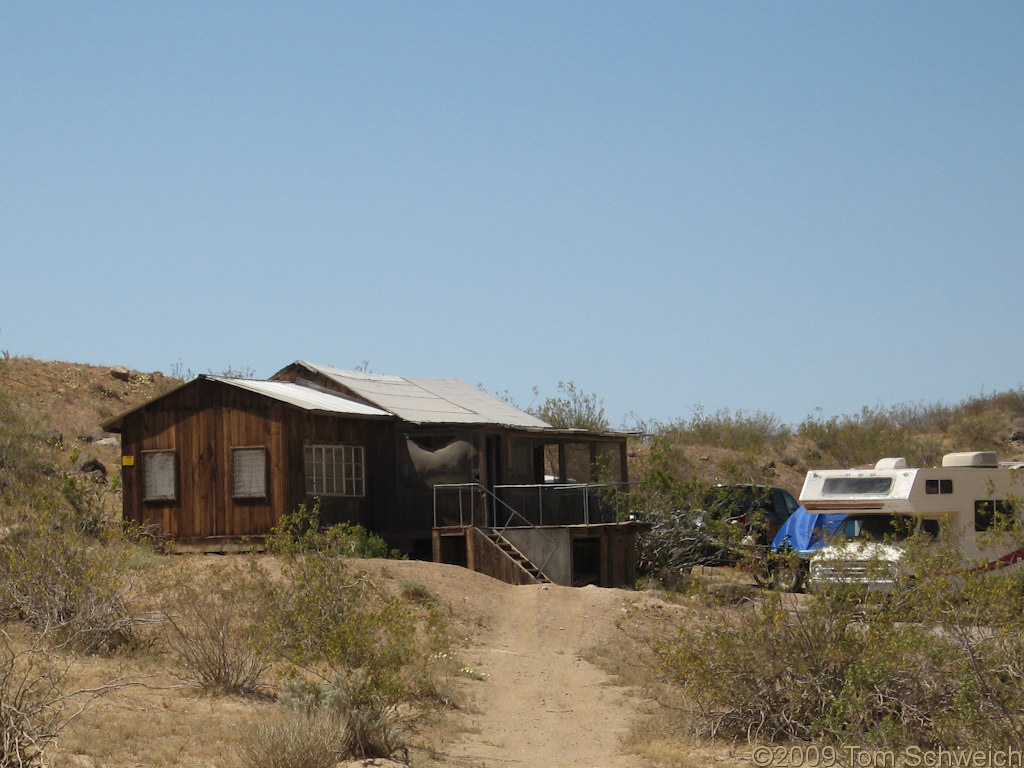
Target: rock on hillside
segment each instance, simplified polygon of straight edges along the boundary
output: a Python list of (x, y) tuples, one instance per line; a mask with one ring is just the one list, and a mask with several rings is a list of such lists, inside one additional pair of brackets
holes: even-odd
[(99, 425), (115, 415), (138, 406), (181, 383), (178, 379), (157, 372), (143, 373), (120, 366), (112, 367), (53, 361), (42, 361), (21, 357), (0, 358), (0, 395), (14, 402), (36, 421), (40, 430), (62, 445), (67, 452), (77, 449), (80, 465), (89, 464), (94, 472), (99, 470), (95, 462), (99, 462), (109, 472), (119, 462), (119, 442), (116, 435), (105, 434)]

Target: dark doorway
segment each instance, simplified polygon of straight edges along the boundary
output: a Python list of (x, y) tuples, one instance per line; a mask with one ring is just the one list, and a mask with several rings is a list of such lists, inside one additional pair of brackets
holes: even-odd
[(599, 584), (601, 571), (601, 543), (599, 538), (573, 538), (572, 543), (572, 556), (573, 586), (584, 586), (590, 584)]
[(457, 565), (463, 567), (468, 567), (467, 548), (465, 535), (461, 534), (460, 535), (440, 536), (440, 562), (448, 564)]

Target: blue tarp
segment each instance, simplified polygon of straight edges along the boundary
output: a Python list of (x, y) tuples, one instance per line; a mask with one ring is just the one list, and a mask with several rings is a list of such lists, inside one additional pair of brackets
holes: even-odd
[(826, 543), (826, 539), (837, 531), (839, 526), (846, 517), (844, 513), (811, 513), (802, 506), (795, 510), (781, 527), (770, 545), (775, 549), (789, 548), (805, 554), (821, 548)]

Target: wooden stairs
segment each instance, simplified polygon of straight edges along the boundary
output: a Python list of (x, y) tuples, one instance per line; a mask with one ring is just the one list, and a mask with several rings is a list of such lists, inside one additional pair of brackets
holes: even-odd
[(492, 528), (480, 528), (481, 533), (488, 539), (514, 563), (533, 578), (536, 583), (549, 584), (553, 582), (542, 572), (540, 568), (510, 542), (498, 531)]

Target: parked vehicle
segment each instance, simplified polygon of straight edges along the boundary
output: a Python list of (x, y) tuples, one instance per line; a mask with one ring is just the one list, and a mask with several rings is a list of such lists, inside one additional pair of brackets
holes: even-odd
[(805, 582), (811, 557), (834, 536), (846, 517), (845, 513), (832, 513), (810, 512), (801, 505), (779, 529), (771, 543), (771, 548), (767, 557), (765, 571), (767, 578), (776, 590), (790, 592), (799, 592)]
[(830, 583), (858, 584), (874, 590), (891, 590), (899, 579), (910, 574), (903, 561), (905, 549), (900, 543), (915, 534), (936, 537), (955, 546), (963, 555), (958, 567), (991, 569), (1024, 561), (1024, 548), (1008, 528), (1023, 510), (1016, 502), (1024, 493), (1024, 463), (999, 463), (994, 452), (983, 451), (946, 454), (940, 467), (910, 468), (904, 458), (883, 458), (872, 469), (810, 470), (799, 497), (808, 512), (846, 515), (827, 544), (811, 555), (808, 585), (814, 587)]
[(734, 565), (742, 561), (763, 561), (771, 541), (781, 526), (799, 506), (795, 497), (783, 488), (756, 484), (719, 484), (710, 487), (704, 494), (701, 508), (691, 512), (700, 545), (694, 550), (700, 553), (700, 563), (718, 565)]
[(788, 491), (780, 487), (751, 484), (717, 484), (708, 489), (704, 499), (703, 509), (707, 515), (716, 520), (722, 520), (742, 528), (742, 535), (737, 538), (744, 544), (768, 545), (783, 524), (800, 505)]

